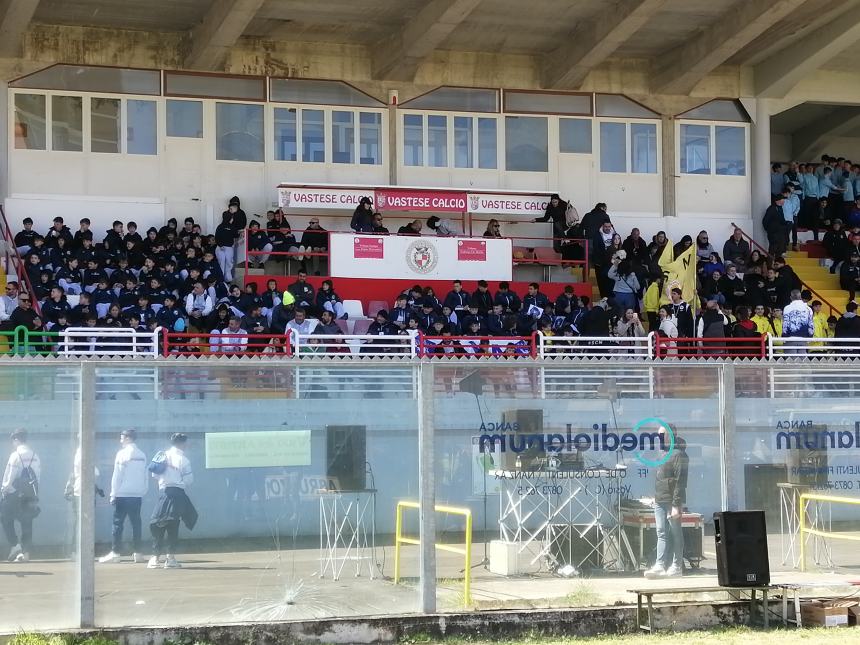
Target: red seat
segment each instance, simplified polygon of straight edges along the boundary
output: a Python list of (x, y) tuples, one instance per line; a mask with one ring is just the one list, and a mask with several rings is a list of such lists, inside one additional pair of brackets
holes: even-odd
[(370, 326), (372, 322), (371, 320), (366, 318), (356, 319), (354, 325), (353, 331), (353, 335), (366, 335)]
[(366, 310), (369, 317), (375, 317), (378, 311), (383, 310), (389, 311), (391, 307), (386, 301), (378, 300), (372, 300), (369, 304)]
[(340, 329), (343, 334), (349, 334), (349, 330), (348, 321), (341, 319), (337, 319), (336, 322), (337, 325)]
[(551, 247), (537, 247), (535, 250), (538, 263), (551, 264), (557, 264), (560, 260), (560, 255), (554, 251)]

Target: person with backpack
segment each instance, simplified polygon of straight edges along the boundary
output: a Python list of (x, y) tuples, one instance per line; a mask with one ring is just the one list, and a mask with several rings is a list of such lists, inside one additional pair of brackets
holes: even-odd
[(160, 451), (154, 455), (148, 466), (148, 470), (158, 483), (159, 496), (154, 508), (150, 522), (150, 529), (154, 542), (153, 554), (146, 567), (153, 569), (161, 567), (161, 557), (166, 556), (162, 568), (169, 569), (182, 567), (175, 557), (177, 548), (180, 521), (184, 523), (189, 530), (193, 530), (198, 518), (197, 512), (187, 495), (186, 490), (193, 482), (193, 474), (190, 462), (185, 453), (188, 437), (183, 433), (175, 433), (170, 437), (171, 447), (165, 451)]
[[(39, 457), (27, 444), (27, 431), (18, 428), (11, 435), (13, 450), (7, 462), (0, 487), (0, 523), (6, 538), (11, 546), (8, 561), (13, 562), (29, 562), (32, 544), (32, 529), (33, 519), (39, 514), (38, 499), (41, 465)], [(15, 528), (16, 521), (20, 527), (20, 537)]]
[(112, 547), (110, 553), (99, 559), (99, 563), (116, 563), (121, 561), (122, 539), (126, 516), (132, 526), (133, 544), (132, 562), (139, 563), (143, 561), (141, 536), (141, 501), (148, 488), (146, 455), (136, 446), (136, 432), (133, 428), (121, 431), (120, 438), (121, 448), (116, 454), (110, 492), (110, 502), (114, 509), (113, 514)]

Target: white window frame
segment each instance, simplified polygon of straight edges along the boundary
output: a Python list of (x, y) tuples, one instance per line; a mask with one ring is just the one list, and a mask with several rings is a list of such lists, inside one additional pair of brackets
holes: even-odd
[[(592, 153), (596, 158), (596, 171), (606, 175), (648, 177), (660, 176), (663, 172), (662, 165), (662, 140), (661, 121), (654, 119), (623, 118), (609, 117), (594, 117), (592, 135)], [(625, 125), (625, 171), (601, 171), (602, 150), (600, 136), (600, 123), (616, 123)], [(641, 124), (654, 125), (656, 129), (656, 172), (633, 172), (631, 156), (633, 148), (631, 124)], [(575, 153), (563, 153), (567, 154), (577, 154)]]
[[(405, 168), (422, 168), (433, 171), (439, 171), (445, 169), (456, 172), (472, 172), (477, 171), (489, 173), (497, 173), (501, 171), (502, 160), (499, 156), (502, 142), (500, 120), (504, 115), (493, 113), (453, 111), (433, 111), (407, 110), (398, 110), (398, 136), (399, 141), (398, 160), (399, 164)], [(444, 116), (446, 120), (447, 166), (429, 166), (429, 116)], [(411, 165), (407, 166), (404, 161), (405, 131), (405, 118), (408, 115), (422, 116), (422, 165), (418, 166)], [(469, 168), (456, 166), (456, 156), (454, 126), (454, 118), (472, 118), (472, 164)], [(493, 119), (496, 123), (496, 168), (480, 168), (479, 137), (479, 119)]]
[[(750, 180), (750, 124), (742, 122), (730, 121), (710, 121), (678, 119), (676, 126), (676, 173), (685, 177), (716, 177), (721, 179), (726, 178), (730, 180)], [(744, 151), (745, 175), (730, 175), (716, 174), (716, 128), (724, 126), (742, 128), (744, 132)], [(709, 174), (700, 174), (683, 172), (681, 166), (681, 153), (682, 149), (681, 130), (682, 125), (692, 125), (705, 126), (709, 128), (710, 146)]]
[[(108, 158), (118, 156), (147, 159), (159, 157), (163, 150), (163, 141), (166, 131), (164, 97), (145, 95), (94, 93), (87, 93), (57, 90), (35, 90), (24, 88), (17, 88), (8, 92), (8, 132), (13, 133), (8, 137), (7, 146), (10, 153), (47, 153), (73, 155), (82, 154)], [(46, 148), (42, 150), (15, 148), (14, 126), (15, 122), (15, 98), (17, 94), (45, 96), (46, 106)], [(54, 150), (52, 131), (53, 125), (52, 102), (53, 96), (64, 96), (80, 98), (82, 102), (82, 151)], [(127, 104), (129, 100), (154, 102), (156, 107), (156, 154), (132, 154), (127, 152), (127, 129), (128, 125)], [(92, 152), (92, 119), (91, 102), (93, 98), (120, 100), (120, 152)]]
[[(268, 161), (292, 165), (303, 164), (310, 168), (364, 168), (368, 169), (385, 167), (388, 141), (387, 130), (387, 110), (374, 108), (273, 102), (265, 103), (266, 146)], [(302, 161), (302, 144), (302, 110), (323, 111), (325, 146), (325, 162)], [(276, 159), (274, 146), (275, 122), (274, 109), (294, 109), (296, 113), (296, 161)], [(352, 113), (354, 133), (353, 142), (353, 163), (333, 162), (334, 151), (332, 129), (334, 111)], [(360, 118), (362, 113), (380, 114), (379, 162), (374, 164), (361, 164), (360, 150), (361, 130)]]

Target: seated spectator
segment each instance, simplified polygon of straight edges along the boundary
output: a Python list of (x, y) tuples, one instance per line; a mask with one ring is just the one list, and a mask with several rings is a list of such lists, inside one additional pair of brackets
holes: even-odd
[[(460, 323), (461, 321), (461, 317), (448, 306), (442, 306), (441, 313), (441, 318), (452, 329), (452, 334), (456, 335), (462, 332), (463, 327)], [(462, 314), (464, 321), (468, 314)]]
[(287, 286), (287, 291), (293, 295), (297, 306), (305, 308), (312, 306), (315, 301), (315, 292), (314, 287), (307, 282), (307, 274), (304, 270), (300, 270), (297, 275), (297, 281)]
[(726, 263), (730, 262), (736, 266), (738, 272), (744, 273), (750, 254), (750, 245), (743, 237), (743, 233), (741, 229), (735, 228), (731, 236), (725, 243), (723, 249), (723, 258)]
[(344, 310), (342, 300), (334, 291), (332, 280), (324, 280), (320, 289), (316, 295), (316, 306), (319, 311), (326, 310), (330, 311), (339, 319), (347, 319), (348, 317)]
[(157, 325), (169, 330), (174, 330), (177, 321), (185, 318), (185, 312), (177, 305), (176, 296), (171, 293), (167, 293), (164, 297), (163, 304), (156, 314), (155, 320)]
[(373, 214), (373, 220), (371, 233), (381, 235), (386, 235), (390, 234), (389, 230), (384, 225), (383, 221), (384, 219), (381, 213), (377, 212)]
[(482, 236), (485, 238), (494, 238), (499, 239), (503, 237), (501, 233), (500, 226), (500, 222), (496, 219), (492, 219), (488, 221), (486, 229)]
[(693, 245), (692, 237), (688, 235), (684, 235), (678, 243), (673, 246), (673, 257), (677, 258)]
[(266, 231), (261, 229), (258, 221), (252, 220), (249, 227), (248, 240), (248, 250), (259, 254), (249, 254), (249, 267), (262, 267), (268, 260), (273, 249), (273, 246)]
[(522, 303), (518, 295), (514, 292), (510, 290), (510, 286), (508, 282), (500, 282), (498, 290), (494, 298), (494, 303), (503, 305), (504, 314), (512, 314), (517, 313), (521, 310)]
[(29, 217), (24, 218), (22, 223), (24, 228), (16, 234), (14, 240), (18, 253), (21, 257), (25, 257), (31, 250), (33, 246), (33, 240), (37, 234), (33, 229), (33, 220)]
[(477, 289), (471, 294), (470, 303), (477, 306), (477, 310), (480, 315), (485, 316), (492, 310), (493, 303), (493, 299), (488, 289), (488, 283), (484, 280), (478, 280)]
[(698, 262), (707, 262), (711, 254), (715, 252), (714, 248), (709, 242), (709, 237), (707, 231), (702, 230), (698, 235), (696, 241), (696, 254)]
[(462, 281), (458, 280), (453, 281), (452, 289), (444, 299), (443, 306), (449, 306), (453, 312), (467, 312), (470, 301), (470, 294), (462, 289)]
[(56, 286), (51, 289), (50, 297), (42, 305), (42, 316), (44, 317), (46, 329), (51, 330), (58, 323), (58, 319), (61, 314), (68, 317), (71, 311), (71, 307), (66, 299), (64, 290), (61, 286)]
[(55, 273), (55, 277), (59, 285), (64, 289), (67, 294), (73, 295), (77, 295), (81, 293), (83, 289), (83, 276), (78, 267), (78, 258), (75, 256), (68, 256), (65, 261), (65, 265), (60, 267)]
[(441, 301), (436, 297), (435, 292), (432, 286), (426, 286), (423, 290), (423, 300), (431, 300), (434, 304), (434, 310), (437, 314), (441, 312), (443, 306)]
[(454, 236), (459, 234), (451, 220), (433, 215), (434, 216), (429, 217), (426, 223), (429, 229), (435, 231), (438, 236)]
[(280, 227), (268, 232), (273, 254), (280, 254), (276, 259), (287, 261), (291, 256), (286, 254), (298, 254), (299, 248), (295, 238), (286, 220)]
[(32, 300), (29, 294), (23, 293), (18, 296), (18, 305), (11, 313), (7, 321), (0, 326), (5, 331), (10, 331), (19, 326), (23, 326), (30, 331), (42, 330), (42, 320), (32, 307)]
[(334, 314), (327, 310), (321, 311), (319, 322), (314, 330), (314, 334), (329, 335), (342, 335), (342, 330), (334, 318)]
[(49, 248), (55, 248), (57, 245), (57, 240), (61, 238), (71, 247), (73, 243), (73, 236), (68, 227), (64, 225), (64, 221), (63, 217), (58, 216), (53, 219), (53, 226), (45, 235), (45, 245)]
[(421, 301), (421, 313), (418, 317), (418, 326), (423, 332), (428, 333), (433, 329), (434, 322), (441, 318), (435, 314), (435, 304), (430, 300)]
[(307, 318), (307, 314), (305, 308), (297, 307), (294, 313), (294, 318), (286, 325), (287, 332), (302, 335), (309, 335), (314, 324)]
[(216, 329), (212, 330), (210, 336), (210, 351), (214, 353), (220, 353), (229, 355), (243, 353), (247, 349), (248, 343), (248, 332), (241, 327), (241, 319), (234, 315), (229, 317), (227, 327), (220, 330)]
[[(542, 316), (550, 303), (546, 295), (540, 292), (540, 288), (538, 283), (533, 282), (528, 285), (528, 293), (523, 299), (521, 311), (526, 315), (533, 316), (537, 313), (537, 319)], [(540, 314), (535, 311), (540, 309)]]
[(726, 306), (734, 310), (739, 306), (746, 304), (746, 285), (743, 279), (738, 276), (738, 268), (733, 264), (727, 264), (726, 269), (726, 274), (720, 278), (719, 285), (719, 292), (724, 296)]
[(412, 315), (412, 311), (407, 304), (407, 298), (405, 294), (401, 294), (396, 297), (394, 307), (391, 311), (390, 320), (392, 324), (398, 327), (398, 329), (402, 330), (406, 329), (409, 320)]
[(718, 270), (713, 270), (709, 276), (703, 278), (703, 281), (699, 295), (703, 303), (713, 300), (722, 306), (726, 303), (726, 299), (725, 295), (722, 291), (722, 273)]
[[(241, 327), (246, 330), (249, 334), (257, 335), (269, 333), (268, 322), (266, 318), (262, 313), (262, 307), (258, 304), (253, 304), (249, 309), (248, 313), (241, 319)], [(259, 347), (261, 343), (257, 342), (253, 344)]]
[(708, 257), (706, 262), (702, 265), (703, 277), (708, 279), (713, 272), (717, 271), (722, 276), (726, 271), (725, 267), (718, 253), (714, 252), (711, 252)]
[(764, 255), (757, 249), (753, 249), (750, 254), (747, 266), (747, 272), (753, 268), (757, 268), (759, 274), (763, 276), (765, 275), (768, 264), (768, 256)]
[(419, 220), (414, 220), (406, 224), (398, 229), (398, 235), (420, 236), (423, 225)]
[[(320, 226), (319, 217), (312, 217), (309, 221), (308, 227), (302, 235), (299, 252), (303, 254), (311, 254), (309, 257), (312, 269), (315, 275), (319, 275), (319, 271), (321, 255), (327, 251), (328, 247), (328, 236), (327, 231)], [(304, 261), (303, 268), (307, 268), (308, 255), (304, 255)]]
[(213, 302), (211, 297), (205, 290), (202, 283), (198, 281), (194, 284), (192, 292), (185, 298), (185, 309), (188, 314), (190, 321), (190, 328), (195, 331), (208, 331), (203, 328), (206, 317), (213, 311)]
[(284, 291), (281, 302), (274, 307), (271, 313), (270, 320), (270, 328), (273, 334), (285, 334), (289, 322), (294, 319), (295, 303), (295, 297), (288, 291)]
[(488, 334), (494, 336), (499, 336), (504, 335), (505, 319), (505, 315), (502, 303), (497, 303), (493, 305), (492, 312), (487, 317), (486, 322), (486, 326)]

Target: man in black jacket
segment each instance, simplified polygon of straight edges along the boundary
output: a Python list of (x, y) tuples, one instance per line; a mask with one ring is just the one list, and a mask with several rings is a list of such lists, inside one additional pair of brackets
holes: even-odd
[(769, 254), (773, 256), (779, 256), (786, 252), (787, 248), (787, 237), (786, 233), (788, 225), (784, 217), (783, 210), (785, 199), (785, 195), (779, 195), (774, 197), (772, 204), (769, 206), (764, 215), (762, 223), (767, 234), (769, 245)]
[[(684, 539), (682, 525), (682, 516), (686, 499), (686, 491), (688, 476), (689, 458), (685, 452), (686, 442), (675, 433), (673, 450), (666, 460), (658, 468), (655, 481), (655, 504), (654, 508), (657, 538), (657, 554), (655, 564), (645, 574), (647, 578), (683, 576)], [(668, 450), (670, 442), (666, 434), (675, 430), (662, 428), (659, 430), (663, 450)]]
[(860, 317), (857, 316), (857, 311), (858, 305), (854, 301), (847, 303), (845, 313), (836, 324), (835, 333), (835, 338), (851, 338), (860, 339)]
[(607, 212), (607, 205), (604, 203), (597, 203), (594, 209), (585, 214), (581, 222), (584, 237), (589, 240), (593, 238), (597, 231), (604, 222), (610, 219)]
[(558, 194), (552, 194), (543, 217), (534, 219), (533, 222), (545, 222), (552, 221), (553, 225), (552, 232), (553, 242), (552, 246), (556, 252), (560, 252), (561, 246), (561, 238), (565, 238), (565, 232), (567, 228), (566, 214), (568, 203), (561, 199)]

